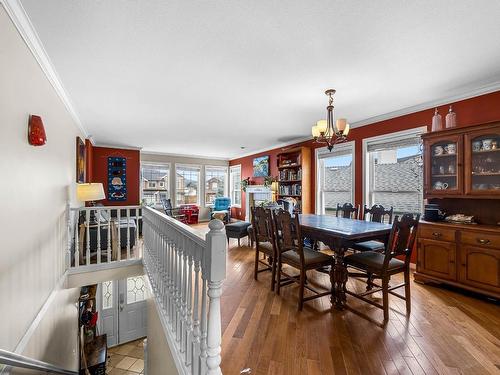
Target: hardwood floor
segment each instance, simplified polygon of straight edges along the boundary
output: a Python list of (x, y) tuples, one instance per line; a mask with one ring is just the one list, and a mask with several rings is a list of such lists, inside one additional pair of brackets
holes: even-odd
[[(331, 308), (328, 296), (306, 303), (302, 312), (297, 311), (298, 285), (284, 286), (281, 297), (270, 291), (270, 272), (260, 273), (258, 282), (253, 277), (254, 249), (244, 246), (238, 248), (235, 241), (231, 241), (228, 253), (227, 278), (224, 284), (222, 299), (223, 338), (222, 343), (222, 369), (224, 374), (239, 374), (243, 369), (250, 368), (252, 374), (363, 374), (500, 374), (500, 307), (498, 303), (453, 290), (433, 286), (416, 284), (412, 281), (412, 314), (407, 320), (404, 301), (390, 296), (390, 320), (385, 328), (378, 326), (382, 319), (382, 310), (348, 297), (348, 304), (359, 309), (376, 323), (347, 310), (339, 311)], [(309, 282), (330, 287), (328, 276), (312, 272)], [(350, 280), (347, 287), (364, 291), (364, 284)], [(401, 282), (397, 276), (392, 282)], [(196, 229), (203, 231), (202, 224)], [(382, 298), (378, 293), (373, 298)]]

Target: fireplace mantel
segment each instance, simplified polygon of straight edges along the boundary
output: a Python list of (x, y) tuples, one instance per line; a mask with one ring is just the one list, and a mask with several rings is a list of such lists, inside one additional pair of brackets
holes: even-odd
[(245, 220), (249, 222), (250, 220), (250, 209), (253, 205), (253, 203), (256, 199), (259, 200), (265, 200), (272, 201), (272, 192), (271, 188), (263, 185), (247, 185), (246, 189)]

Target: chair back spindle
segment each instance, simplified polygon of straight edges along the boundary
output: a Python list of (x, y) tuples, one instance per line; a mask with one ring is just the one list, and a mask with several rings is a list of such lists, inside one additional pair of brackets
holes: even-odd
[(347, 218), (352, 219), (358, 219), (359, 209), (359, 205), (357, 206), (352, 205), (354, 204), (348, 203), (344, 203), (341, 207), (341, 205), (337, 203), (336, 216), (337, 217)]
[(381, 205), (374, 205), (370, 208), (365, 205), (364, 207), (362, 220), (367, 220), (367, 214), (369, 214), (370, 221), (375, 222), (383, 223), (386, 217), (389, 224), (392, 224), (393, 214), (393, 206), (388, 211)]

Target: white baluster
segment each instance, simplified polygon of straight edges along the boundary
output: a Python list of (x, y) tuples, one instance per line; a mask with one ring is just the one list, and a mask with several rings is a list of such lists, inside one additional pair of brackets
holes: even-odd
[(183, 248), (182, 271), (183, 269), (181, 284), (181, 317), (182, 315), (181, 322), (181, 353), (185, 353), (186, 349), (186, 344), (187, 322), (187, 249), (188, 241), (184, 236), (183, 241)]
[(200, 264), (200, 260), (196, 257), (194, 263), (194, 268), (195, 272), (194, 279), (195, 283), (194, 288), (194, 293), (193, 322), (193, 333), (192, 356), (192, 375), (198, 375), (199, 373), (200, 343), (201, 339), (200, 334), (200, 325), (199, 298)]
[(202, 290), (201, 313), (201, 320), (200, 325), (201, 329), (200, 336), (200, 353), (199, 362), (200, 360), (199, 366), (200, 374), (206, 374), (207, 354), (207, 314), (206, 307), (207, 301), (206, 303), (207, 295), (207, 282), (202, 276)]
[(89, 265), (90, 265), (90, 210), (88, 209), (85, 211), (86, 215), (86, 219), (85, 223), (86, 229), (86, 264)]
[(127, 260), (130, 259), (131, 256), (130, 251), (130, 209), (128, 208), (126, 209), (127, 221), (127, 238), (126, 242), (127, 252)]
[(222, 283), (226, 276), (226, 264), (227, 246), (224, 225), (220, 220), (212, 220), (209, 224), (210, 232), (206, 235), (207, 247), (205, 257), (205, 262), (203, 272), (203, 277), (208, 280), (208, 289), (209, 305), (208, 318), (207, 341), (207, 363), (208, 375), (222, 375), (220, 367), (221, 359), (221, 341), (222, 337), (221, 330), (221, 321), (220, 298), (222, 291)]
[(192, 291), (193, 287), (192, 283), (193, 277), (192, 270), (193, 272), (193, 248), (195, 249), (195, 244), (190, 245), (194, 247), (190, 248), (190, 252), (188, 262), (188, 268), (187, 298), (187, 302), (186, 317), (187, 321), (186, 332), (186, 351), (185, 360), (186, 365), (190, 365), (191, 363), (192, 341), (193, 337), (192, 336), (193, 325), (192, 320)]
[(80, 228), (79, 227), (80, 211), (76, 210), (75, 233), (74, 237), (75, 239), (75, 246), (74, 265), (75, 267), (79, 267), (80, 259), (79, 238), (79, 232)]
[(121, 216), (121, 210), (119, 209), (117, 209), (117, 218), (116, 222), (117, 230), (117, 245), (118, 249), (117, 254), (117, 260), (120, 261), (121, 259), (121, 230), (120, 226)]
[(71, 252), (72, 244), (71, 223), (71, 212), (70, 205), (71, 204), (67, 203), (66, 208), (66, 215), (67, 235), (67, 243), (66, 260), (65, 258), (66, 264), (66, 269), (72, 268), (71, 267)]
[(182, 278), (183, 274), (182, 263), (183, 250), (182, 239), (182, 235), (178, 235), (178, 239), (179, 247), (177, 265), (177, 269), (176, 296), (177, 303), (176, 306), (176, 314), (177, 318), (176, 333), (176, 339), (179, 345), (181, 344), (182, 314)]
[(100, 212), (96, 207), (94, 214), (96, 218), (97, 224), (97, 263), (100, 264), (101, 262), (101, 237), (100, 218)]
[(108, 263), (111, 262), (111, 210), (109, 209), (107, 209), (107, 215), (108, 219), (107, 224), (107, 259)]

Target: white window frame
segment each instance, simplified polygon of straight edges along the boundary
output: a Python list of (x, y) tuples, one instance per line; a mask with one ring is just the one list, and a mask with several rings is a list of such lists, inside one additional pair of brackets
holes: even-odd
[(142, 169), (143, 165), (146, 165), (162, 167), (167, 167), (168, 169), (168, 183), (164, 188), (166, 187), (168, 194), (168, 195), (167, 199), (172, 199), (171, 188), (172, 166), (170, 162), (150, 162), (146, 160), (141, 160), (140, 163), (140, 199), (141, 203), (143, 199), (144, 198), (143, 191), (143, 180)]
[(233, 171), (239, 170), (240, 178), (240, 182), (241, 180), (241, 164), (237, 164), (239, 165), (234, 165), (229, 167), (229, 194), (231, 201), (231, 205), (232, 207), (241, 208), (242, 198), (242, 193), (241, 186), (239, 192), (240, 197), (239, 202), (240, 200), (240, 204), (234, 204), (235, 200), (233, 198), (233, 191), (234, 193), (233, 186), (234, 186), (232, 174), (234, 173)]
[[(363, 207), (369, 203), (370, 176), (368, 176), (369, 167), (370, 163), (370, 157), (368, 151), (368, 145), (372, 143), (377, 144), (382, 144), (386, 143), (400, 140), (414, 136), (418, 136), (423, 134), (427, 132), (427, 126), (421, 126), (419, 127), (413, 128), (401, 131), (390, 133), (385, 134), (368, 138), (364, 138), (362, 143), (363, 159), (362, 167), (363, 181), (363, 190), (362, 194), (363, 198)], [(421, 203), (423, 209), (423, 199)]]
[(204, 197), (204, 190), (202, 193), (201, 188), (201, 184), (202, 178), (204, 181), (204, 172), (202, 166), (203, 165), (195, 164), (175, 163), (174, 168), (175, 178), (175, 182), (174, 199), (173, 199), (175, 208), (176, 207), (180, 207), (177, 205), (177, 188), (178, 184), (177, 183), (178, 178), (177, 173), (177, 168), (198, 168), (199, 170), (199, 176), (197, 190), (197, 199), (196, 204), (197, 206), (201, 206), (202, 196)]
[(316, 214), (321, 215), (325, 215), (324, 202), (324, 197), (322, 192), (322, 188), (324, 180), (321, 165), (321, 160), (332, 156), (335, 157), (335, 150), (343, 150), (350, 149), (352, 152), (352, 165), (351, 172), (352, 176), (351, 201), (354, 205), (355, 193), (355, 150), (355, 141), (347, 142), (335, 145), (331, 153), (326, 147), (324, 147), (315, 149), (316, 171), (316, 194), (315, 198), (316, 204), (315, 210)]
[(204, 179), (203, 186), (203, 194), (205, 207), (211, 207), (214, 205), (211, 203), (207, 203), (206, 200), (206, 188), (207, 178), (206, 180), (207, 172), (207, 168), (210, 169), (217, 169), (222, 171), (223, 170), (225, 171), (224, 182), (224, 196), (227, 196), (228, 194), (229, 189), (228, 185), (229, 179), (229, 171), (227, 166), (207, 165), (204, 166), (204, 170), (203, 179)]

